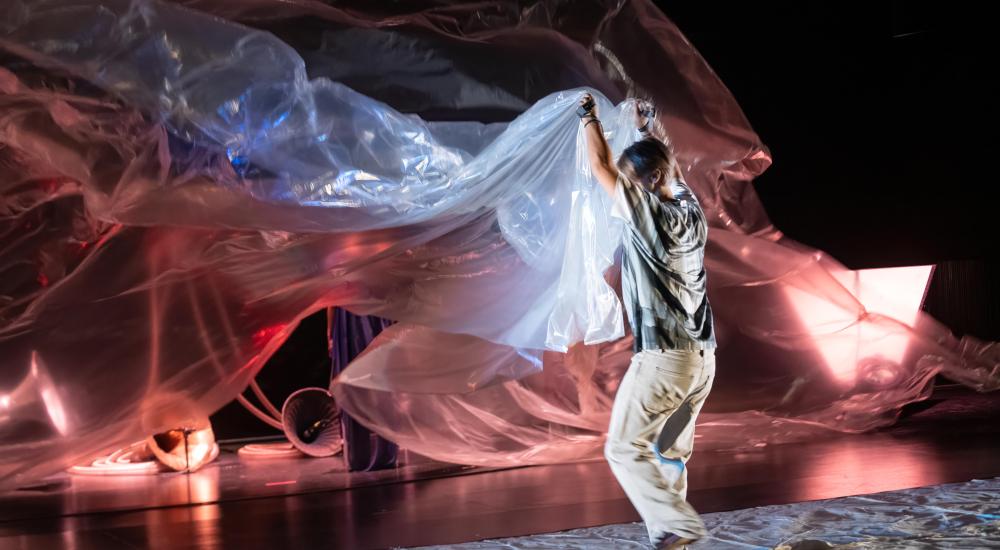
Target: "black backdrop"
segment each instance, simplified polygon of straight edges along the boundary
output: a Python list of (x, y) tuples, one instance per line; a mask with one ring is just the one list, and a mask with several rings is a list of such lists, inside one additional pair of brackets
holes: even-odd
[(985, 200), (997, 183), (996, 165), (998, 81), (995, 75), (998, 49), (987, 4), (967, 2), (658, 2), (726, 83), (773, 154), (774, 164), (755, 184), (774, 224), (791, 237), (825, 251), (854, 268), (925, 264), (957, 259), (995, 260), (999, 233), (996, 203)]

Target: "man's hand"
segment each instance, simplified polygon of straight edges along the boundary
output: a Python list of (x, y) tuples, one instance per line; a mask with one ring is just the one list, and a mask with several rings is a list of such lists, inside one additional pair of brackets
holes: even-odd
[(646, 134), (650, 132), (652, 128), (652, 124), (655, 117), (655, 108), (650, 101), (643, 99), (636, 99), (635, 104), (635, 124), (641, 133)]
[(577, 113), (580, 118), (598, 118), (596, 103), (590, 93), (585, 93), (580, 99)]

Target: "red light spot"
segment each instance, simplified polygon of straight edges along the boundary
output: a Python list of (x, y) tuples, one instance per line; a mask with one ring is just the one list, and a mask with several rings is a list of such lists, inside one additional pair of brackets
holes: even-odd
[(43, 288), (48, 286), (50, 282), (48, 278), (45, 274), (40, 272), (37, 277), (37, 281), (42, 288), (43, 286)]
[(276, 335), (282, 331), (286, 324), (278, 324), (262, 328), (253, 333), (252, 337), (252, 341), (255, 348), (262, 348), (273, 339)]
[(294, 484), (298, 482), (295, 480), (287, 480), (289, 481), (285, 481), (269, 482), (264, 485), (266, 486), (276, 486)]

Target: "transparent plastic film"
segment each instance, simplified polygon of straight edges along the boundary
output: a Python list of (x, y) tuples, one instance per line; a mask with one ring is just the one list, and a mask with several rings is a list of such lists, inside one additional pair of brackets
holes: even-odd
[(632, 353), (617, 290), (616, 252), (623, 231), (588, 169), (576, 104), (584, 90), (595, 95), (605, 132), (616, 155), (636, 137), (630, 96), (647, 96), (659, 109), (654, 133), (669, 142), (710, 223), (706, 262), (719, 342), (716, 386), (703, 414), (701, 449), (738, 448), (808, 436), (818, 430), (863, 431), (893, 422), (902, 405), (926, 397), (937, 372), (985, 392), (1000, 385), (996, 345), (958, 337), (918, 309), (930, 269), (878, 273), (848, 270), (829, 257), (785, 237), (770, 223), (749, 181), (769, 166), (770, 155), (723, 84), (674, 25), (648, 1), (530, 4), (496, 1), (440, 6), (433, 2), (379, 8), (362, 2), (333, 5), (305, 0), (14, 0), (0, 4), (0, 487), (16, 487), (174, 426), (177, 410), (202, 419), (235, 398), (306, 315), (332, 305), (397, 321), (333, 382), (331, 389), (346, 412), (403, 447), (442, 460), (472, 464), (516, 465), (598, 457), (614, 392)]

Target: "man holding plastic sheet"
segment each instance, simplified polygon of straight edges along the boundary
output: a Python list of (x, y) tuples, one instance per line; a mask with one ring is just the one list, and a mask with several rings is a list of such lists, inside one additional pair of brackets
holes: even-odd
[(587, 93), (577, 109), (586, 135), (590, 167), (602, 188), (613, 197), (613, 215), (625, 221), (622, 261), (623, 299), (635, 341), (635, 355), (621, 383), (613, 405), (605, 454), (614, 474), (646, 524), (653, 545), (662, 549), (681, 548), (705, 535), (705, 526), (686, 499), (686, 463), (693, 449), (695, 419), (711, 389), (715, 370), (714, 350), (716, 346), (711, 309), (708, 302), (704, 253), (708, 226), (699, 202), (685, 183), (670, 147), (648, 134), (654, 116), (650, 104), (636, 102), (636, 123), (644, 137), (625, 149), (618, 161), (614, 162), (592, 97)]

